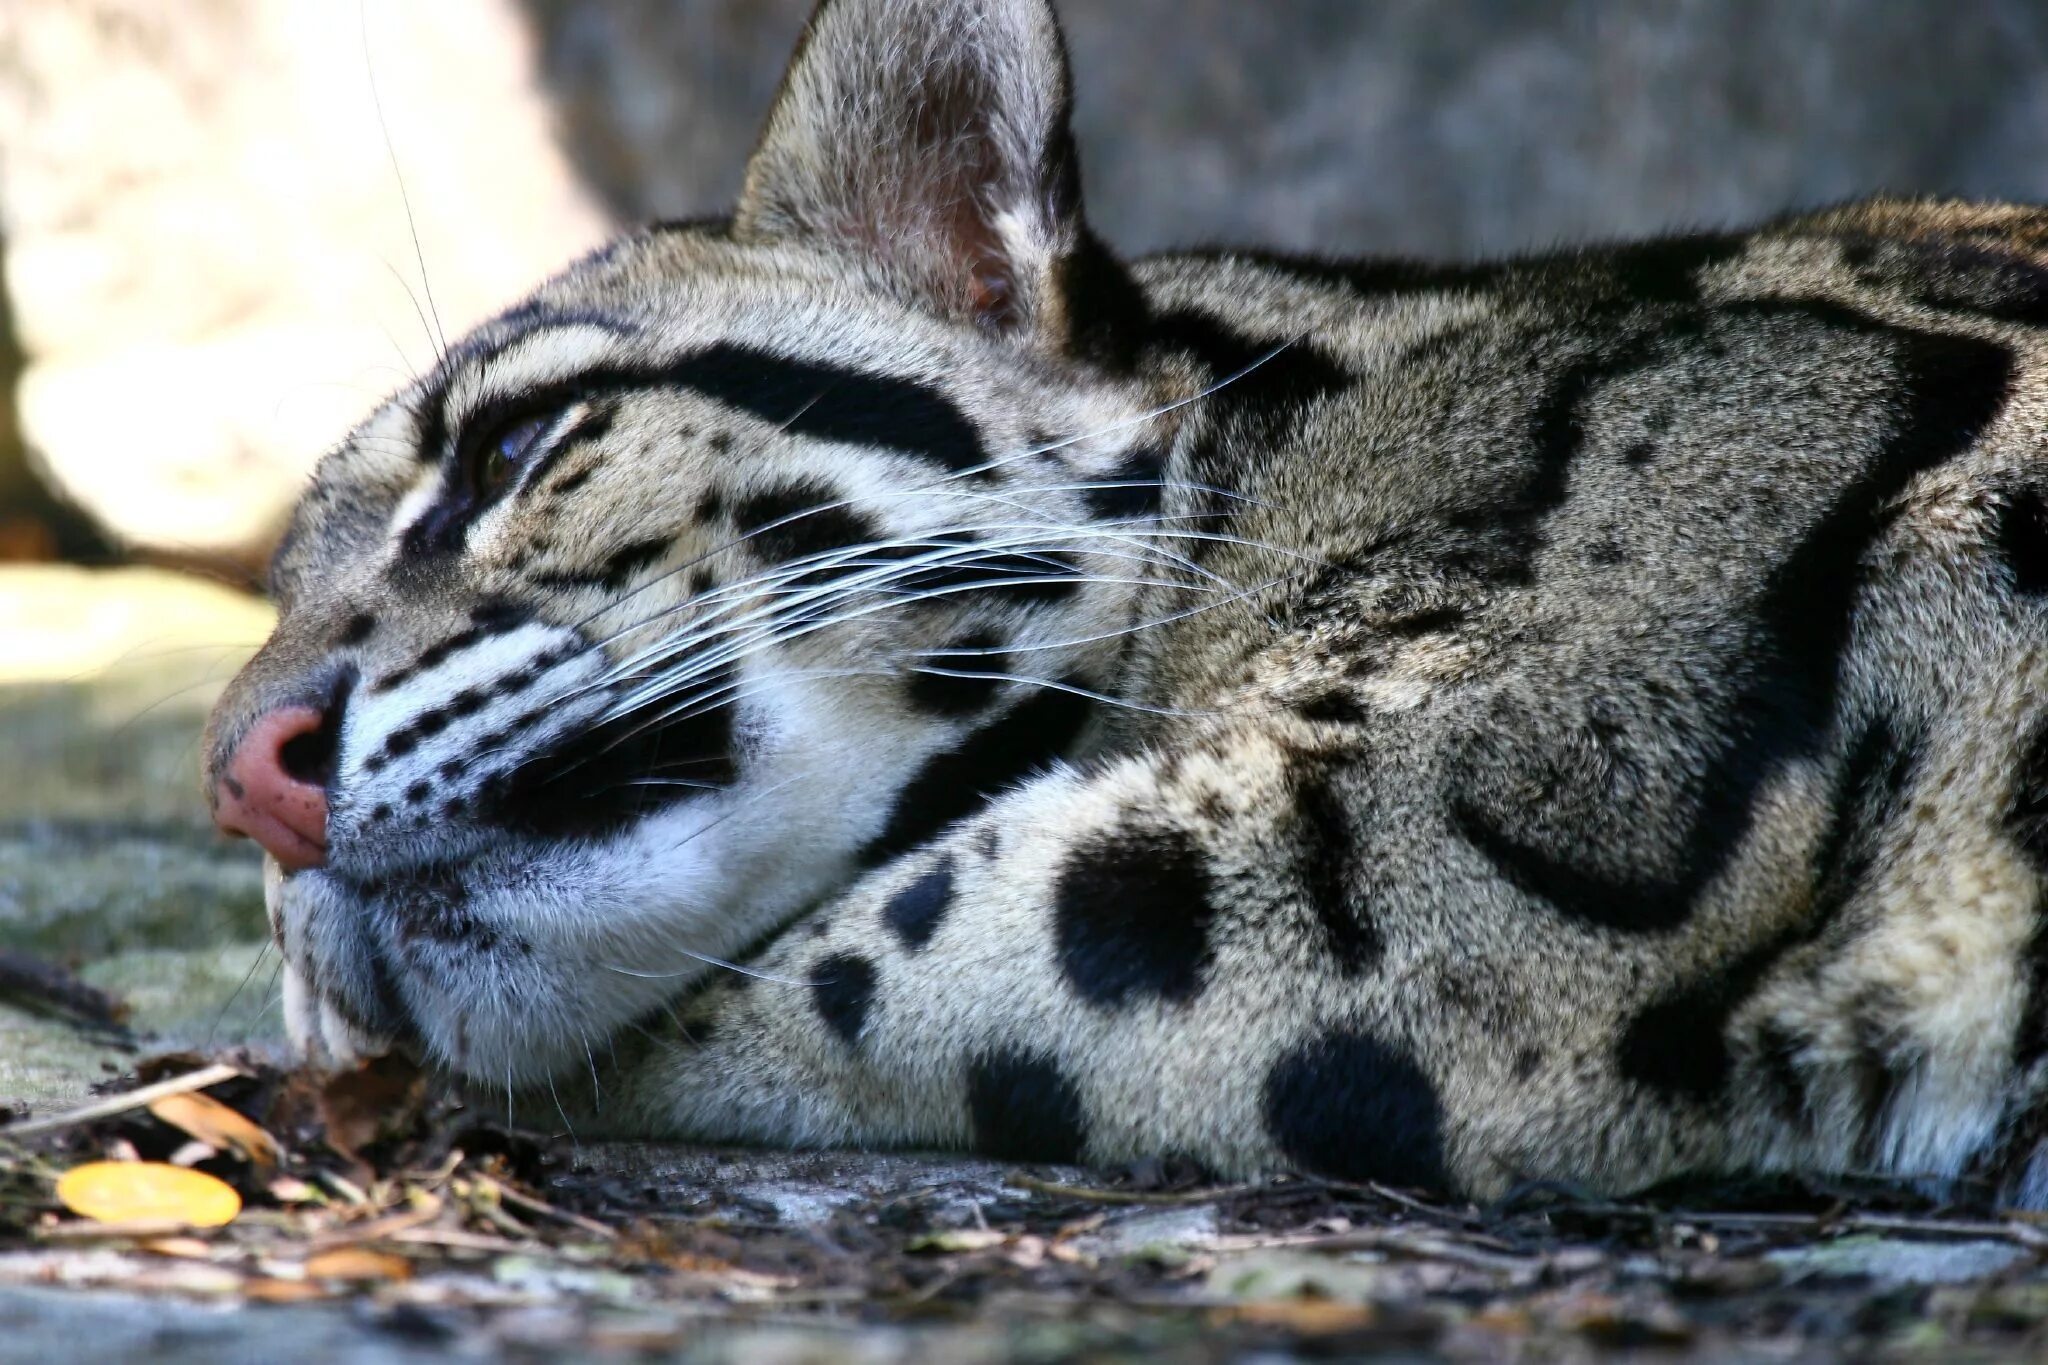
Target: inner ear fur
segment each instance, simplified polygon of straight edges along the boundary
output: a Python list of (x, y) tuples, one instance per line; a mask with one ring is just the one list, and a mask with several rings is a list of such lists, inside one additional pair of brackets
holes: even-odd
[(1070, 74), (1058, 25), (1046, 0), (824, 0), (809, 23), (747, 170), (735, 230), (744, 237), (810, 239), (858, 254), (917, 305), (1001, 331), (1064, 332), (1067, 327), (1060, 286), (1076, 253), (1099, 252), (1088, 236), (1081, 210), (1078, 160), (1070, 130)]

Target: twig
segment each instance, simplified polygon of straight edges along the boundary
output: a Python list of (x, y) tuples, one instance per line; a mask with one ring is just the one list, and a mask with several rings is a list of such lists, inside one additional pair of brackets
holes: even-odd
[(39, 1242), (71, 1243), (113, 1240), (144, 1240), (176, 1235), (183, 1236), (204, 1235), (211, 1229), (197, 1228), (182, 1219), (147, 1219), (121, 1222), (99, 1222), (83, 1221), (59, 1223), (35, 1228), (32, 1233)]
[(1070, 1185), (1040, 1180), (1019, 1171), (1003, 1176), (1002, 1183), (1046, 1196), (1098, 1203), (1131, 1205), (1180, 1206), (1208, 1204), (1257, 1192), (1267, 1187), (1255, 1184), (1215, 1187), (1205, 1189), (1175, 1192), (1143, 1192)]
[(1327, 1251), (1383, 1251), (1420, 1259), (1433, 1259), (1518, 1278), (1540, 1276), (1549, 1258), (1494, 1253), (1432, 1235), (1418, 1235), (1391, 1228), (1302, 1236), (1261, 1237), (1256, 1235), (1218, 1238), (1203, 1249), (1218, 1252), (1276, 1249)]
[(140, 1108), (167, 1096), (199, 1091), (246, 1074), (240, 1067), (219, 1063), (129, 1091), (110, 1096), (62, 1114), (23, 1120), (0, 1128), (0, 1139), (20, 1139), (58, 1131)]
[[(606, 1241), (617, 1240), (619, 1233), (614, 1229), (597, 1221), (560, 1208), (501, 1182), (488, 1180), (502, 1200), (535, 1215), (560, 1222)], [(483, 1183), (489, 1178), (479, 1177), (479, 1183)]]

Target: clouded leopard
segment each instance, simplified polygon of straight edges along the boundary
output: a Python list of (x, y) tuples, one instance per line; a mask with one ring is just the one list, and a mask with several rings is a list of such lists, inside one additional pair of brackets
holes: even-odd
[(827, 0), (810, 23), (729, 218), (650, 227), (582, 260), (458, 344), (322, 460), (274, 563), (278, 630), (224, 697), (210, 727), (208, 792), (223, 826), (265, 847), (293, 1035), (318, 1059), (402, 1046), (484, 1089), (552, 1088), (609, 1131), (763, 1143), (965, 1147), (1029, 1160), (1189, 1156), (1219, 1174), (1291, 1169), (1489, 1196), (1533, 1178), (1619, 1191), (1683, 1173), (1820, 1169), (1988, 1179), (2039, 1203), (2048, 1173), (2035, 1159), (2048, 1051), (2048, 214), (2032, 208), (1882, 200), (1727, 232), (1470, 265), (1308, 261), (1237, 249), (1119, 261), (1084, 223), (1061, 40), (1045, 0)]

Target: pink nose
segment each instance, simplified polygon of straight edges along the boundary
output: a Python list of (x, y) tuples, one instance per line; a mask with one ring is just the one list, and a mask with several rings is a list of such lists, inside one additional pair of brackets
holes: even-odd
[(326, 853), (327, 793), (321, 784), (320, 765), (295, 761), (303, 750), (319, 747), (327, 722), (320, 710), (291, 705), (268, 713), (258, 720), (228, 760), (216, 789), (215, 822), (223, 832), (250, 837), (286, 869), (297, 870), (320, 865)]

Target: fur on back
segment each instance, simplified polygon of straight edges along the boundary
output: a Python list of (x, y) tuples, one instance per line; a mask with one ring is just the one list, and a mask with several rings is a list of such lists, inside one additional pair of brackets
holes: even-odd
[(649, 228), (575, 265), (455, 347), (324, 459), (274, 566), (280, 626), (221, 702), (208, 738), (215, 773), (260, 716), (284, 704), (322, 707), (329, 838), (322, 865), (271, 879), (293, 1034), (325, 1061), (403, 1046), (481, 1088), (548, 1093), (595, 1129), (788, 1144), (964, 1146), (1025, 1159), (1189, 1156), (1224, 1174), (1285, 1168), (1488, 1195), (1533, 1178), (1619, 1191), (1684, 1173), (1808, 1169), (1989, 1180), (2035, 1203), (2048, 1009), (2048, 465), (2048, 212), (1992, 205), (1877, 200), (1763, 226), (1471, 266), (1306, 261), (1231, 250), (1118, 263), (1085, 227), (1058, 30), (1043, 0), (829, 0), (811, 23), (729, 220)]

